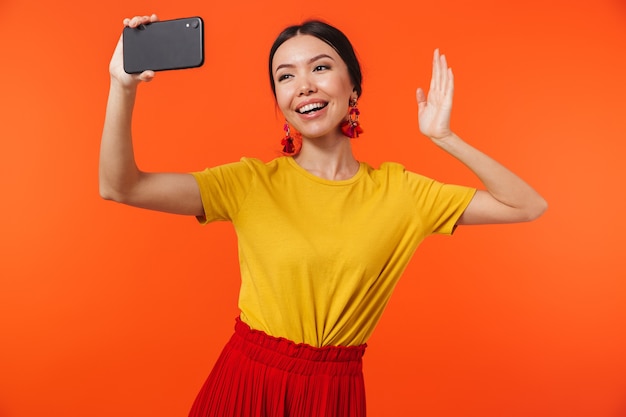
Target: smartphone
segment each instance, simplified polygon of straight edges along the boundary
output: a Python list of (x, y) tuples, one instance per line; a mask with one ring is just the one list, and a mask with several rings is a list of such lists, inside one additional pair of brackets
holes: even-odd
[(130, 74), (139, 73), (145, 70), (159, 71), (200, 67), (204, 62), (204, 23), (201, 17), (189, 17), (178, 19), (159, 21), (139, 26), (135, 28), (125, 27), (123, 33), (124, 71)]

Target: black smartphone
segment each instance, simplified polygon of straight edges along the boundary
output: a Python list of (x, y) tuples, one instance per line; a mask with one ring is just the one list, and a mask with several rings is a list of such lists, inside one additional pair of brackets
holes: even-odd
[(200, 67), (204, 61), (204, 23), (201, 17), (189, 17), (178, 19), (159, 21), (139, 26), (135, 28), (125, 27), (123, 33), (124, 71), (130, 74), (139, 73), (145, 70), (159, 71)]

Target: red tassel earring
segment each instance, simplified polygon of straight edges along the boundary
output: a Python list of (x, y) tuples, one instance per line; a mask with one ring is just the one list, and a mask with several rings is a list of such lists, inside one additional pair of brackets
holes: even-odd
[(348, 119), (343, 122), (341, 126), (341, 129), (344, 135), (348, 136), (350, 138), (354, 138), (359, 137), (359, 135), (363, 133), (363, 129), (360, 125), (359, 120), (360, 111), (357, 107), (357, 99), (352, 99), (350, 105), (351, 107), (349, 112)]
[(286, 121), (284, 125), (285, 137), (281, 140), (281, 145), (283, 145), (283, 150), (282, 152), (287, 155), (291, 155), (295, 153), (295, 148), (293, 138), (291, 137), (289, 125)]

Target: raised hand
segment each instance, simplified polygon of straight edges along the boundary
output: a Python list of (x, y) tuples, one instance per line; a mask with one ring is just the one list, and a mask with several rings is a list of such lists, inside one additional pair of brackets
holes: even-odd
[(427, 97), (422, 88), (418, 88), (416, 94), (418, 105), (418, 118), (420, 131), (434, 141), (441, 140), (451, 135), (450, 124), (450, 116), (452, 107), (454, 84), (452, 70), (448, 67), (445, 55), (440, 55), (439, 50), (435, 49), (433, 58), (432, 75), (429, 91)]
[[(112, 78), (113, 78), (126, 87), (133, 87), (137, 85), (142, 81), (147, 82), (152, 80), (155, 75), (153, 71), (145, 71), (139, 74), (128, 74), (124, 71), (123, 64), (123, 34), (119, 39), (119, 40), (110, 62), (109, 69)], [(147, 16), (136, 16), (132, 18), (125, 18), (123, 21), (124, 26), (134, 28), (140, 25), (158, 21), (158, 17), (154, 14)]]

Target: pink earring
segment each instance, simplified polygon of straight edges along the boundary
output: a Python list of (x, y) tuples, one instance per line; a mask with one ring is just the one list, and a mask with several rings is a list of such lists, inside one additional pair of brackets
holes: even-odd
[(363, 133), (363, 129), (360, 125), (359, 120), (360, 111), (357, 107), (357, 99), (352, 99), (350, 103), (351, 108), (349, 112), (348, 119), (343, 122), (341, 126), (341, 129), (344, 135), (350, 138), (354, 138), (359, 137), (359, 135)]
[(285, 135), (281, 142), (281, 145), (283, 145), (283, 150), (282, 152), (287, 155), (291, 155), (295, 153), (295, 148), (293, 138), (291, 137), (289, 124), (285, 121), (284, 127)]

